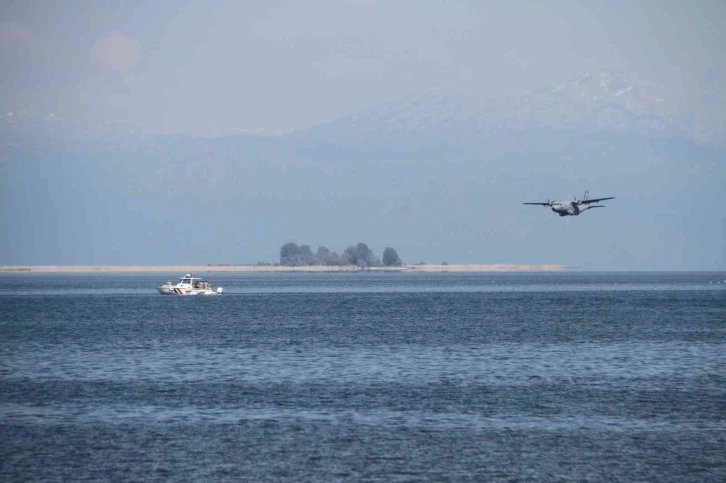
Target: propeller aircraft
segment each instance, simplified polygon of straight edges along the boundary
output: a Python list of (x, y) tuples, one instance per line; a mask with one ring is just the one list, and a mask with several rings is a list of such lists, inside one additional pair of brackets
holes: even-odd
[(614, 197), (609, 197), (594, 199), (589, 199), (589, 191), (586, 190), (583, 199), (579, 201), (576, 197), (573, 201), (569, 202), (559, 201), (551, 201), (536, 203), (522, 203), (526, 205), (537, 205), (550, 207), (553, 212), (557, 213), (561, 216), (576, 216), (589, 209), (593, 208), (606, 207), (603, 205), (592, 204), (607, 200), (614, 199)]

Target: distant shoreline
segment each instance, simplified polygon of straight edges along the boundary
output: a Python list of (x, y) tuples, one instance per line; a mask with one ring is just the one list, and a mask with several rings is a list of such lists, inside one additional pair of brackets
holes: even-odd
[(300, 266), (296, 267), (273, 265), (220, 264), (218, 265), (162, 265), (158, 266), (144, 265), (32, 265), (0, 266), (0, 273), (175, 273), (194, 273), (255, 272), (346, 272), (369, 271), (422, 272), (474, 272), (529, 271), (563, 271), (568, 268), (562, 265), (550, 264), (531, 265), (527, 264), (452, 264), (448, 265), (434, 264), (426, 264), (404, 265), (400, 267), (373, 267), (361, 270), (358, 266)]

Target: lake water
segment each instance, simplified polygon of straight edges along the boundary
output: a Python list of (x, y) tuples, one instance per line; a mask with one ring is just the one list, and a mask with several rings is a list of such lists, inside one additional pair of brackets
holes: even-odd
[(659, 481), (726, 481), (726, 273), (307, 273), (209, 274), (209, 280), (226, 291), (219, 297), (159, 296), (154, 287), (183, 274), (0, 274), (0, 481)]

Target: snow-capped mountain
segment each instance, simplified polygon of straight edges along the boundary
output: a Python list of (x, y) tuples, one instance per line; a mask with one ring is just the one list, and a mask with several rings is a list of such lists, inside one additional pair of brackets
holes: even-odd
[(502, 99), (494, 99), (478, 96), (446, 94), (431, 94), (411, 97), (399, 102), (374, 108), (310, 129), (310, 133), (340, 142), (364, 140), (370, 137), (397, 138), (416, 136), (444, 138), (485, 138), (535, 128), (562, 130), (609, 131), (641, 134), (658, 137), (686, 139), (701, 144), (721, 143), (725, 138), (724, 127), (713, 121), (705, 114), (668, 95), (663, 88), (616, 70), (601, 70), (583, 75), (560, 85)]

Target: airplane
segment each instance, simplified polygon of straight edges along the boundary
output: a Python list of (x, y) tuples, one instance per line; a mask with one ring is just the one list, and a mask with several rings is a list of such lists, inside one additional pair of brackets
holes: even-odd
[(596, 199), (589, 199), (589, 193), (586, 189), (583, 200), (578, 200), (575, 198), (573, 202), (551, 201), (549, 200), (545, 203), (522, 203), (526, 205), (534, 205), (549, 206), (553, 212), (557, 213), (561, 216), (576, 216), (590, 208), (606, 207), (603, 205), (592, 205), (590, 204), (606, 200), (614, 199), (614, 197), (608, 197)]

